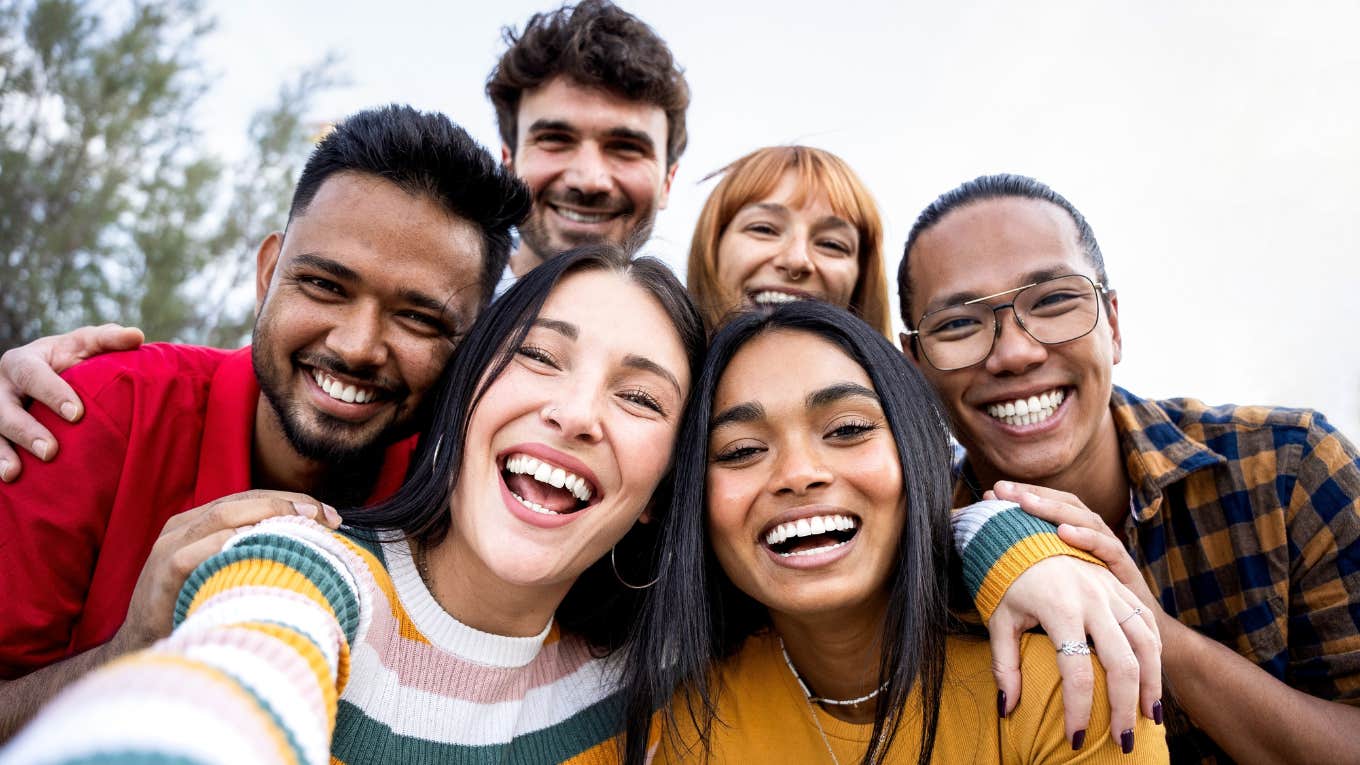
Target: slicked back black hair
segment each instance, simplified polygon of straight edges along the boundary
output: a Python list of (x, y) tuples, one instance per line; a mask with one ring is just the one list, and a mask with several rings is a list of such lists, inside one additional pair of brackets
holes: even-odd
[[(597, 243), (570, 250), (532, 269), (479, 316), (428, 396), (425, 420), (431, 424), (414, 453), (406, 481), (392, 498), (374, 507), (344, 511), (345, 520), (354, 526), (415, 540), (427, 545), (438, 544), (451, 531), (452, 515), (460, 510), (450, 506), (463, 460), (465, 439), (473, 413), (489, 386), (496, 380), (519, 349), (553, 289), (569, 274), (605, 269), (622, 275), (657, 299), (686, 352), (692, 375), (701, 363), (706, 339), (702, 321), (681, 283), (664, 263), (652, 257), (630, 258), (615, 244)], [(637, 591), (624, 588), (613, 574), (608, 556), (587, 569), (572, 587), (555, 615), (561, 629), (584, 637), (595, 649), (605, 654), (621, 645), (633, 623), (640, 598)], [(631, 573), (626, 560), (642, 558), (646, 567), (655, 553), (653, 524), (637, 524), (618, 545), (619, 568)], [(669, 478), (664, 477), (655, 494), (656, 502), (669, 501)], [(638, 572), (629, 581), (645, 581)]]
[(648, 592), (625, 665), (625, 702), (628, 713), (625, 759), (631, 764), (644, 762), (652, 711), (664, 709), (664, 735), (676, 735), (678, 718), (687, 716), (706, 743), (717, 704), (711, 673), (716, 662), (735, 654), (750, 635), (770, 624), (767, 609), (734, 587), (714, 555), (705, 520), (709, 428), (717, 386), (733, 357), (750, 341), (770, 331), (804, 332), (820, 338), (837, 347), (866, 371), (880, 400), (902, 469), (904, 522), (897, 544), (896, 564), (890, 574), (878, 675), (887, 688), (879, 695), (873, 730), (863, 763), (884, 761), (901, 720), (915, 716), (906, 710), (913, 687), (920, 687), (921, 764), (929, 762), (937, 726), (945, 659), (945, 638), (950, 628), (949, 571), (957, 572), (949, 527), (951, 453), (943, 408), (918, 369), (876, 330), (844, 310), (816, 301), (800, 301), (738, 315), (716, 333), (691, 397), (677, 444), (671, 506), (659, 520), (659, 548), (665, 551), (658, 582)]
[(480, 230), (483, 244), (483, 270), (480, 283), (482, 305), (488, 302), (509, 258), (511, 227), (522, 221), (530, 209), (530, 194), (525, 184), (504, 168), (462, 128), (440, 113), (419, 111), (409, 106), (395, 104), (359, 112), (338, 123), (315, 147), (301, 173), (291, 204), (288, 220), (303, 215), (325, 181), (337, 173), (349, 172), (383, 178), (409, 193), (431, 199), (452, 216), (468, 221)]
[(939, 196), (919, 215), (908, 236), (897, 274), (900, 316), (905, 326), (913, 328), (911, 285), (909, 275), (909, 262), (912, 250), (918, 238), (951, 212), (962, 207), (985, 200), (1007, 198), (1035, 199), (1058, 206), (1070, 216), (1076, 227), (1079, 243), (1095, 273), (1099, 284), (1108, 287), (1108, 278), (1101, 250), (1091, 227), (1082, 214), (1064, 197), (1045, 184), (1031, 177), (1017, 174), (995, 174), (977, 177)]
[(676, 164), (687, 144), (685, 115), (690, 99), (689, 87), (667, 44), (645, 23), (607, 0), (584, 0), (573, 6), (567, 4), (553, 11), (532, 15), (520, 34), (508, 26), (502, 32), (508, 47), (489, 77), (485, 89), (495, 108), (501, 139), (513, 152), (517, 147), (518, 111), (523, 92), (539, 87), (560, 75), (581, 86), (602, 89), (625, 99), (657, 106), (664, 111), (667, 121), (666, 167)]

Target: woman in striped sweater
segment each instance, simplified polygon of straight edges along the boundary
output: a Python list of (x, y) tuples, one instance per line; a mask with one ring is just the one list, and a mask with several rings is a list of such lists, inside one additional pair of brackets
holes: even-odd
[(677, 280), (661, 262), (600, 245), (562, 255), (535, 269), (486, 311), (459, 348), (433, 398), (432, 423), (404, 489), (385, 505), (347, 515), (358, 526), (337, 534), (302, 518), (273, 519), (249, 529), (193, 573), (179, 600), (171, 638), (91, 675), (53, 703), (0, 757), (8, 762), (606, 762), (618, 759), (612, 738), (619, 729), (618, 668), (609, 658), (634, 620), (634, 595), (610, 569), (641, 579), (653, 548), (642, 519), (667, 470), (678, 423), (703, 346), (703, 325)]

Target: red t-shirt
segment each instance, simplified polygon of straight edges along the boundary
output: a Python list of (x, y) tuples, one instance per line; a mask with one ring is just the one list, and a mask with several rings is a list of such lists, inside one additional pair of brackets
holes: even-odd
[[(0, 676), (9, 680), (108, 641), (123, 623), (139, 573), (166, 521), (173, 515), (227, 495), (250, 489), (253, 428), (259, 392), (248, 347), (234, 352), (182, 345), (150, 344), (134, 351), (102, 355), (72, 368), (64, 376), (85, 403), (86, 414), (78, 424), (68, 424), (43, 406), (33, 406), (33, 414), (57, 437), (60, 452), (50, 464), (28, 459), (20, 480), (0, 487)], [(390, 446), (370, 502), (389, 497), (404, 479), (415, 438)]]

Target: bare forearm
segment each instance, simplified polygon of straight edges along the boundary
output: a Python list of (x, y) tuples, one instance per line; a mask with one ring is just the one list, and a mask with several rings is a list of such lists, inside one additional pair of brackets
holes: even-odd
[(1201, 635), (1169, 618), (1160, 629), (1165, 640), (1163, 659), (1172, 695), (1193, 721), (1235, 760), (1241, 763), (1318, 762), (1360, 762), (1360, 709), (1315, 697), (1289, 687), (1227, 647)]
[(110, 642), (38, 670), (18, 679), (0, 682), (0, 745), (8, 740), (25, 724), (53, 697), (66, 686), (119, 655), (120, 651)]

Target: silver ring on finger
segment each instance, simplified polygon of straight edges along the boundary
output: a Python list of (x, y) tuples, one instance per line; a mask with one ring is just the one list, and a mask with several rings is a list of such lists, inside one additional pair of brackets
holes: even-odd
[(1091, 655), (1091, 650), (1088, 644), (1082, 641), (1063, 640), (1058, 649), (1058, 653), (1066, 656)]
[(1135, 608), (1129, 615), (1117, 621), (1117, 625), (1120, 626), (1131, 619), (1144, 613), (1144, 609), (1140, 606)]

